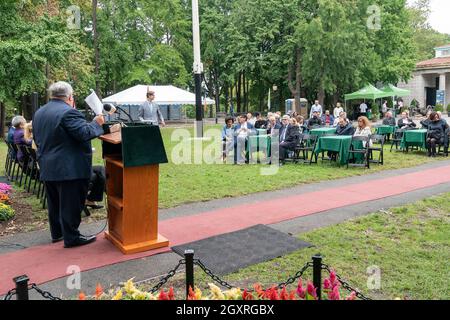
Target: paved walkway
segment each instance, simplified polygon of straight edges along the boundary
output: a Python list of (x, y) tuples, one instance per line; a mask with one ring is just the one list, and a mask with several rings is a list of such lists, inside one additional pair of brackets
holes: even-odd
[[(296, 234), (317, 227), (340, 222), (355, 216), (375, 211), (383, 204), (384, 208), (417, 200), (427, 196), (448, 191), (450, 187), (450, 160), (414, 168), (383, 172), (371, 175), (326, 182), (231, 199), (226, 199), (179, 207), (161, 211), (160, 232), (170, 240), (172, 246), (206, 238), (215, 235), (242, 229), (260, 223), (270, 225), (285, 232)], [(135, 276), (140, 280), (165, 273), (180, 259), (168, 249), (156, 250), (133, 256), (123, 256), (110, 243), (100, 236), (97, 242), (89, 246), (72, 249), (62, 249), (60, 244), (49, 245), (47, 232), (37, 232), (32, 234), (18, 235), (0, 240), (26, 247), (1, 247), (0, 252), (0, 294), (4, 293), (13, 286), (11, 279), (15, 276), (27, 273), (32, 282), (46, 283), (43, 287), (56, 294), (73, 295), (77, 293), (65, 288), (67, 266), (76, 265), (82, 269), (82, 289), (89, 291), (98, 281), (105, 285), (114, 284)], [(91, 229), (100, 228), (101, 224), (87, 227)]]

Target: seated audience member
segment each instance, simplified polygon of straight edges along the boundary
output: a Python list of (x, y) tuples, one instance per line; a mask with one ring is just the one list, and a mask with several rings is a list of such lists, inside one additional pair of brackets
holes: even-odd
[(385, 113), (385, 117), (383, 119), (382, 124), (385, 125), (391, 126), (395, 126), (396, 124), (395, 118), (393, 116), (392, 112), (389, 111)]
[(430, 116), (432, 112), (433, 111), (428, 111), (426, 116), (422, 121), (421, 119), (420, 123), (423, 129), (428, 129), (429, 124), (431, 123)]
[[(358, 125), (354, 134), (354, 136), (363, 136), (370, 137), (372, 134), (370, 123), (370, 122), (367, 117), (363, 116), (362, 116), (358, 118)], [(370, 139), (369, 144), (370, 148), (372, 146), (372, 142)]]
[(10, 125), (7, 136), (7, 142), (11, 144), (14, 144), (14, 133), (16, 129), (14, 125), (17, 121), (16, 117), (18, 116), (14, 117), (13, 118)]
[(96, 202), (103, 202), (103, 196), (105, 191), (106, 181), (105, 170), (103, 166), (93, 166), (90, 180), (88, 192), (86, 200), (85, 205), (93, 209), (99, 209), (103, 208), (103, 205), (100, 205)]
[(276, 119), (276, 121), (281, 127), (281, 112), (278, 111), (278, 113), (277, 111), (274, 115)]
[(269, 117), (267, 127), (267, 134), (271, 135), (272, 137), (275, 133), (275, 131), (281, 129), (281, 124), (277, 123), (276, 119), (277, 118), (273, 115)]
[(254, 126), (247, 122), (247, 115), (242, 115), (238, 118), (239, 122), (235, 127), (234, 132), (235, 139), (234, 144), (236, 152), (235, 153), (235, 163), (240, 164), (245, 164), (245, 159), (243, 155), (246, 149), (245, 147), (247, 142), (248, 136), (254, 132)]
[(300, 115), (299, 114), (296, 118), (297, 124), (299, 128), (299, 130), (301, 134), (306, 132), (307, 130), (307, 126), (304, 120), (304, 117)]
[(326, 110), (324, 114), (322, 115), (321, 120), (323, 125), (329, 126), (333, 126), (335, 118), (331, 115), (329, 110)]
[[(14, 124), (15, 128), (14, 135), (14, 144), (19, 145), (29, 146), (33, 145), (31, 140), (26, 140), (24, 136), (24, 130), (26, 125), (26, 121), (24, 117), (20, 116), (19, 116), (15, 118), (16, 120)], [(19, 149), (17, 153), (17, 160), (19, 161), (23, 161), (24, 157), (24, 156), (20, 149)]]
[(319, 113), (320, 112), (316, 111), (314, 113), (313, 111), (313, 116), (308, 121), (308, 128), (310, 129), (318, 126), (322, 126), (322, 122), (320, 116), (319, 118)]
[(428, 125), (427, 144), (428, 152), (428, 156), (432, 157), (436, 157), (436, 145), (444, 145), (445, 138), (446, 132), (448, 125), (443, 123), (436, 112), (432, 112), (430, 115), (430, 121)]
[(335, 109), (334, 107), (333, 115), (335, 119), (339, 117), (340, 117), (341, 113), (345, 111), (344, 110), (342, 107), (341, 103), (338, 102), (336, 105)]
[(252, 125), (254, 126), (256, 122), (256, 117), (254, 117), (252, 113), (248, 113), (247, 116), (247, 120), (248, 118), (247, 122)]
[(350, 124), (350, 120), (347, 117), (347, 113), (343, 111), (339, 113), (339, 116), (335, 118), (333, 123), (333, 127), (336, 127), (339, 123), (341, 117), (342, 119), (342, 117), (346, 119), (348, 123), (349, 122)]
[(339, 135), (344, 136), (346, 135), (351, 136), (355, 133), (355, 129), (351, 123), (345, 118), (344, 117), (340, 117), (338, 126), (336, 128), (336, 134)]
[(402, 112), (401, 117), (402, 117), (398, 122), (398, 127), (401, 129), (406, 130), (416, 128), (416, 125), (412, 119), (408, 117), (408, 116), (407, 112)]
[(225, 120), (225, 124), (222, 130), (222, 143), (223, 149), (222, 147), (223, 155), (223, 160), (225, 160), (230, 152), (233, 150), (234, 146), (234, 118), (232, 117), (227, 117)]
[(267, 121), (263, 119), (263, 118), (259, 112), (255, 113), (256, 120), (255, 125), (255, 129), (266, 129), (267, 127)]
[(279, 139), (280, 143), (279, 148), (279, 152), (280, 162), (283, 163), (286, 158), (286, 155), (289, 150), (293, 150), (296, 146), (300, 137), (300, 133), (298, 127), (290, 123), (291, 118), (286, 114), (282, 119), (282, 127), (280, 130), (280, 134)]

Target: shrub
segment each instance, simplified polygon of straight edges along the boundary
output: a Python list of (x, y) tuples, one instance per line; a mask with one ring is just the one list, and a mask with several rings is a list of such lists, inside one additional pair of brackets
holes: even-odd
[(443, 112), (443, 105), (441, 104), (437, 104), (435, 107), (435, 111), (438, 112), (438, 111)]
[(0, 221), (7, 221), (14, 217), (15, 216), (15, 212), (14, 211), (10, 206), (3, 203), (0, 203)]

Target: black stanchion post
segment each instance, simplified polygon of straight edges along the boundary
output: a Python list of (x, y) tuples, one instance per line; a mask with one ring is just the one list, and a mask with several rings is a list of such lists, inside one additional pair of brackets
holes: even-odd
[(25, 275), (23, 275), (13, 279), (16, 285), (16, 296), (17, 300), (29, 300), (28, 285), (29, 278)]
[(317, 296), (319, 300), (322, 300), (321, 293), (322, 282), (321, 278), (322, 262), (322, 255), (318, 254), (312, 257), (313, 263), (313, 284), (317, 291)]
[(194, 250), (185, 250), (184, 256), (185, 254), (186, 268), (186, 299), (188, 298), (189, 294), (189, 288), (195, 289), (194, 288)]

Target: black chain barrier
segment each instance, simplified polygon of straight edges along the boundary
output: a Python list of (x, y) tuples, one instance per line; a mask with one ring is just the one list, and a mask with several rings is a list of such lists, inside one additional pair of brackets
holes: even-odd
[[(373, 300), (365, 296), (360, 292), (357, 290), (356, 290), (353, 288), (337, 274), (336, 273), (336, 277), (339, 282), (342, 286), (343, 288), (350, 292), (355, 292), (356, 296), (357, 297), (362, 300)], [(327, 265), (326, 264), (322, 264), (322, 270), (325, 270), (329, 272), (330, 273), (332, 272), (331, 268)]]
[[(33, 283), (28, 286), (28, 289), (29, 291), (34, 290), (39, 293), (42, 297), (48, 300), (61, 300), (63, 299), (54, 296), (49, 292), (41, 289), (35, 284)], [(13, 296), (17, 293), (16, 289), (12, 289), (6, 294), (3, 300), (12, 300)]]
[(167, 283), (170, 278), (174, 277), (177, 271), (181, 266), (186, 264), (186, 263), (185, 259), (181, 259), (178, 264), (175, 268), (168, 272), (168, 274), (161, 279), (150, 291), (150, 293), (154, 294), (155, 293), (165, 284)]
[[(236, 286), (232, 285), (215, 274), (199, 259), (194, 259), (193, 262), (207, 275), (218, 284), (223, 287), (229, 289), (236, 288)], [(160, 288), (168, 282), (171, 278), (175, 276), (177, 271), (182, 265), (186, 265), (186, 259), (181, 259), (178, 263), (176, 267), (169, 271), (149, 292), (153, 294), (160, 290)], [(308, 262), (293, 276), (289, 277), (286, 281), (278, 284), (275, 288), (282, 289), (295, 282), (310, 268), (313, 268), (313, 262)], [(364, 300), (372, 300), (365, 296), (360, 292), (352, 287), (338, 275), (336, 273), (336, 277), (343, 288), (351, 292), (355, 292), (357, 298)], [(63, 300), (54, 296), (50, 292), (42, 290), (35, 284), (30, 284), (27, 290), (36, 290), (43, 298), (50, 300)], [(17, 289), (11, 289), (5, 296), (3, 300), (11, 300), (13, 296), (17, 293)], [(330, 273), (332, 272), (331, 268), (327, 265), (322, 263), (321, 270), (325, 270)], [(248, 289), (248, 292), (254, 292), (254, 289)]]

